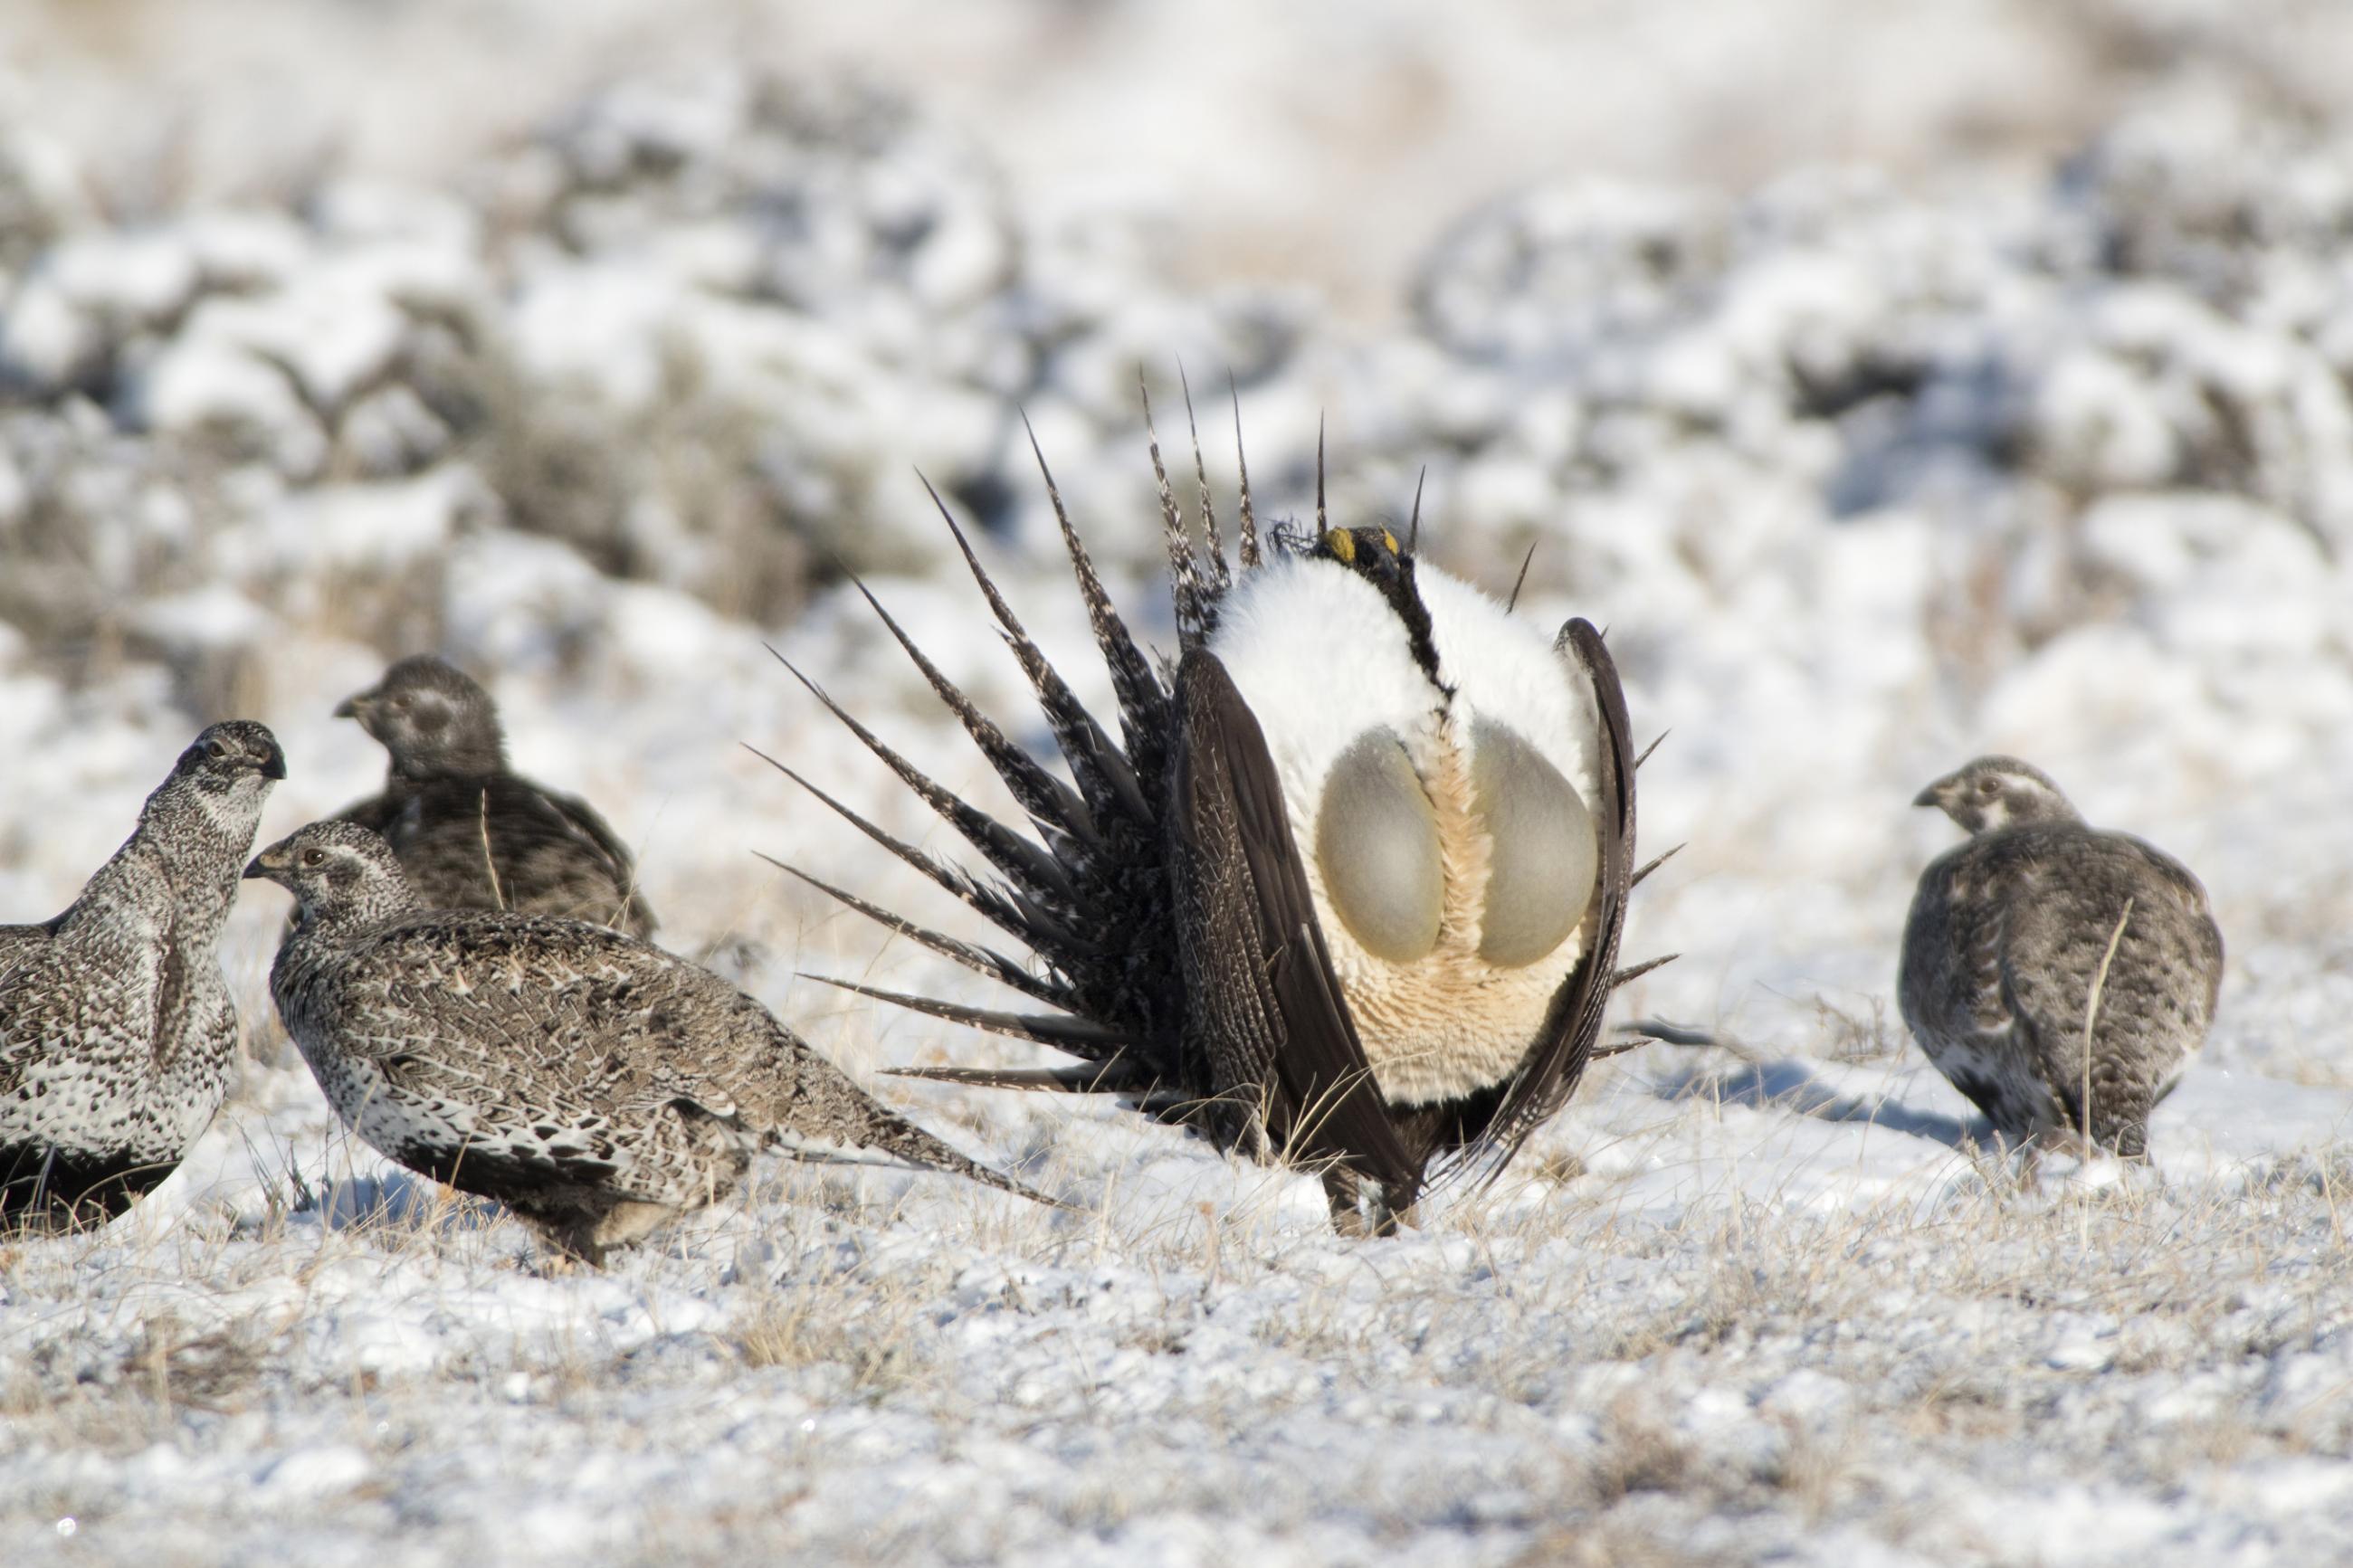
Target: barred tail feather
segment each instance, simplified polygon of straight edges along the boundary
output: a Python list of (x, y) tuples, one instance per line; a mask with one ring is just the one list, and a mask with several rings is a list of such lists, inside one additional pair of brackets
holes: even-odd
[(1027, 633), (927, 479), (924, 484), (1039, 700), (1041, 710), (1084, 795), (1092, 801), (1114, 799), (1138, 817), (1148, 820), (1152, 814), (1127, 758), (1113, 746), (1100, 726)]
[(1229, 374), (1229, 395), (1232, 403), (1239, 484), (1239, 534), (1238, 548), (1240, 565), (1244, 571), (1255, 570), (1262, 564), (1261, 540), (1255, 518), (1248, 475), (1246, 456), (1242, 437), (1238, 390)]
[(1211, 618), (1207, 604), (1207, 592), (1188, 531), (1170, 485), (1152, 416), (1148, 391), (1140, 370), (1137, 382), (1142, 398), (1148, 449), (1156, 483), (1175, 602), (1175, 613), (1181, 651), (1189, 652), (1204, 644)]
[(1231, 575), (1216, 515), (1187, 376), (1179, 363), (1179, 377), (1187, 416), (1209, 568), (1208, 630), (1215, 631), (1217, 602), (1230, 586)]
[(1110, 672), (1121, 714), (1123, 735), (1132, 764), (1145, 778), (1158, 778), (1163, 765), (1168, 693), (1113, 604), (1077, 531), (1026, 415), (1023, 421), (1100, 651)]

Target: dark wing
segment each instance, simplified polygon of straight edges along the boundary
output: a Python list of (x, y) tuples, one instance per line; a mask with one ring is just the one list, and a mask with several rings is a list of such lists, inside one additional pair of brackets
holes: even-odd
[(1176, 678), (1181, 721), (1172, 801), (1176, 851), (1194, 952), (1187, 954), (1215, 1076), (1222, 1089), (1254, 1083), (1270, 1092), (1270, 1130), (1294, 1157), (1336, 1157), (1390, 1189), (1394, 1207), (1410, 1203), (1422, 1173), (1389, 1120), (1331, 965), (1271, 758), (1259, 723), (1217, 656), (1198, 647), (1184, 656)]
[(184, 1020), (190, 1004), (189, 957), (176, 933), (164, 945), (153, 1040), (153, 1064), (159, 1070), (171, 1065), (166, 1058), (185, 1032)]
[(385, 792), (354, 802), (337, 813), (332, 819), (353, 823), (385, 835), (391, 825), (398, 816), (406, 797)]
[(48, 925), (0, 926), (0, 1094), (13, 1093), (22, 1082), (26, 1070), (47, 1047), (47, 1031), (40, 1026), (36, 1010), (43, 1005), (46, 988), (56, 984), (54, 963), (45, 963), (58, 950)]
[(434, 908), (499, 910), (607, 924), (652, 922), (633, 885), (634, 869), (627, 853), (599, 820), (592, 832), (575, 814), (596, 815), (584, 805), (512, 774), (438, 778), (415, 788), (385, 830), (419, 898)]
[(405, 1023), (378, 1036), (397, 1040), (409, 1071), (480, 1081), (469, 1102), (562, 1107), (661, 1102), (679, 1093), (693, 1093), (719, 1112), (727, 1110), (708, 1093), (707, 1026), (725, 1016), (741, 995), (716, 976), (620, 933), (586, 921), (438, 911), (388, 927), (343, 964), (341, 1012), (376, 1016), (375, 998)]
[(4, 978), (19, 967), (47, 951), (70, 910), (42, 924), (0, 926), (0, 978)]
[(2126, 847), (2147, 866), (2151, 880), (2168, 895), (2174, 905), (2178, 918), (2174, 921), (2180, 962), (2206, 983), (2206, 1016), (2210, 1021), (2217, 1005), (2226, 948), (2201, 881), (2184, 864), (2156, 847), (2126, 834), (2104, 834), (2106, 840)]
[(1598, 1037), (1613, 984), (1635, 860), (1636, 816), (1634, 756), (1630, 721), (1620, 677), (1598, 630), (1579, 617), (1567, 624), (1556, 645), (1589, 679), (1600, 721), (1595, 816), (1599, 832), (1599, 866), (1585, 926), (1589, 934), (1582, 959), (1556, 992), (1542, 1031), (1514, 1076), (1486, 1128), (1463, 1148), (1466, 1158), (1496, 1148), (1503, 1153), (1488, 1178), (1499, 1173), (1531, 1132), (1563, 1107), (1578, 1083)]
[(2008, 890), (2006, 931), (2001, 958), (2002, 988), (2030, 1061), (2072, 1121), (2082, 1124), (2087, 1038), (2094, 1135), (2105, 1142), (2129, 1127), (2134, 1146), (2144, 1138), (2147, 1116), (2187, 1053), (2199, 1047), (2211, 1020), (2221, 968), (2221, 940), (2194, 877), (2170, 858), (2127, 836), (2090, 831), (2072, 824), (2003, 835), (2034, 858)]
[(642, 940), (649, 938), (656, 927), (656, 919), (638, 889), (633, 854), (598, 813), (582, 798), (553, 791), (534, 784), (530, 786), (540, 794), (576, 839), (603, 858), (617, 888), (627, 890), (622, 913), (612, 922)]

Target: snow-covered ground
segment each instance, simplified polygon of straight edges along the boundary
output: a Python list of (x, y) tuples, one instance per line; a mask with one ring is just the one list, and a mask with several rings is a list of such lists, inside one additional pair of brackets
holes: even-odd
[[(480, 59), (402, 98), (438, 49), (503, 16), (510, 65), (546, 7), (349, 6), (370, 69), (260, 26), (212, 47), (322, 64), (277, 128), (174, 53), (169, 7), (36, 5), (0, 28), (21, 75), (0, 129), (0, 920), (46, 917), (70, 898), (198, 723), (235, 712), (270, 722), (290, 753), (270, 837), (371, 789), (382, 754), (329, 710), (399, 652), (438, 647), (491, 680), (523, 771), (589, 795), (633, 844), (668, 942), (717, 962), (852, 1068), (1033, 1057), (797, 979), (802, 970), (979, 996), (977, 982), (829, 907), (752, 851), (953, 923), (957, 912), (736, 744), (782, 755), (890, 828), (941, 837), (767, 655), (775, 646), (941, 778), (998, 797), (843, 576), (852, 569), (987, 707), (1029, 711), (912, 470), (942, 486), (1039, 640), (1103, 695), (1016, 411), (1024, 410), (1124, 604), (1167, 646), (1135, 376), (1180, 442), (1185, 368), (1223, 503), (1234, 495), (1229, 377), (1262, 509), (1304, 508), (1322, 419), (1341, 514), (1401, 520), (1426, 468), (1425, 552), (1500, 593), (1535, 544), (1522, 614), (1607, 623), (1641, 738), (1673, 731), (1641, 777), (1645, 846), (1690, 845), (1638, 895), (1629, 952), (1681, 952), (1623, 1006), (1712, 1028), (1739, 1051), (1652, 1047), (1607, 1063), (1493, 1194), (1449, 1201), (1396, 1241), (1335, 1240), (1316, 1187), (1100, 1109), (881, 1081), (931, 1124), (1087, 1206), (1054, 1215), (934, 1179), (768, 1171), (759, 1191), (602, 1276), (545, 1272), (519, 1228), (406, 1179), (342, 1136), (267, 1009), (277, 894), (248, 895), (224, 948), (251, 1037), (235, 1096), (180, 1176), (104, 1234), (0, 1248), (0, 1561), (26, 1562), (757, 1561), (1840, 1563), (2335, 1562), (2353, 1554), (2353, 1286), (2340, 1220), (2353, 1125), (2353, 117), (2326, 91), (2334, 12), (2286, 5), (1936, 5), (1913, 32), (1862, 29), (1836, 0), (1784, 0), (1772, 51), (1595, 5), (1566, 31), (1434, 27), (1403, 7), (1302, 12), (1266, 48), (1354, 40), (1291, 121), (1239, 39), (1205, 76), (1154, 7), (1009, 7), (908, 42), (904, 76), (760, 72), (785, 14), (685, 6), (647, 69), (613, 78), (577, 37), (502, 98)], [(1953, 830), (1905, 805), (1926, 779), (1987, 749), (2042, 763), (2096, 821), (2152, 837), (2204, 876), (2232, 952), (2209, 1051), (2158, 1119), (2153, 1171), (1997, 1168), (1894, 1016), (1894, 952), (1915, 875)], [(1462, 105), (1583, 42), (1596, 92), (1526, 122), (1583, 153), (1609, 116), (1644, 124), (1640, 152), (1544, 160)], [(1430, 125), (1382, 201), (1347, 176), (1367, 122), (1317, 109), (1410, 57)], [(1810, 84), (1872, 82), (1841, 121), (1814, 100), (1770, 142), (1734, 64), (1777, 82), (1834, 37), (1853, 48)], [(100, 111), (158, 80), (185, 103), (185, 167), (159, 163), (156, 124)], [(617, 0), (580, 10), (580, 38), (626, 41), (644, 18)], [(305, 144), (343, 85), (353, 97), (349, 146)], [(1126, 73), (1132, 124), (1073, 143)], [(1971, 118), (1996, 79), (2015, 101), (2000, 135)], [(921, 66), (963, 48), (972, 69), (935, 90)]]

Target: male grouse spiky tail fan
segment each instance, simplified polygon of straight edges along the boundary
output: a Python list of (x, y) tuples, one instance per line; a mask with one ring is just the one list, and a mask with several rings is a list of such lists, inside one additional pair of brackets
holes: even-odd
[(353, 719), (389, 753), (385, 790), (337, 814), (383, 835), (391, 843), (413, 887), (430, 908), (497, 910), (591, 921), (649, 939), (657, 921), (638, 887), (632, 855), (610, 826), (585, 799), (554, 791), (511, 771), (496, 706), (485, 688), (439, 658), (418, 654), (393, 663), (376, 685), (344, 700), (335, 715)]
[(976, 1084), (1109, 1092), (1252, 1154), (1321, 1166), (1338, 1227), (1385, 1230), (1426, 1190), (1435, 1162), (1456, 1173), (1492, 1152), (1500, 1164), (1571, 1095), (1592, 1049), (1609, 993), (1634, 866), (1634, 766), (1623, 693), (1601, 637), (1580, 619), (1549, 640), (1466, 584), (1426, 566), (1385, 530), (1326, 528), (1319, 479), (1316, 534), (1261, 536), (1241, 466), (1238, 572), (1226, 557), (1195, 430), (1193, 447), (1205, 550), (1198, 550), (1152, 439), (1181, 647), (1172, 687), (1113, 609), (1039, 452), (1043, 479), (1119, 705), (1116, 743), (1029, 638), (943, 505), (940, 512), (1037, 696), (1073, 782), (1066, 784), (1019, 749), (932, 664), (871, 594), (868, 601), (1004, 780), (1038, 833), (1018, 834), (926, 778), (813, 684), (816, 697), (972, 845), (997, 874), (985, 879), (893, 837), (786, 769), (847, 819), (1016, 939), (1038, 964), (930, 930), (837, 887), (805, 879), (887, 926), (1054, 1010), (1010, 1013), (848, 985), (909, 1008), (1071, 1052), (1082, 1066), (1029, 1071), (928, 1069), (915, 1075)]
[(279, 882), (297, 897), (298, 919), (272, 966), (271, 991), (281, 1018), (340, 1117), (364, 1140), (397, 1163), (508, 1205), (560, 1251), (591, 1261), (733, 1191), (755, 1151), (771, 1145), (814, 1155), (857, 1145), (1050, 1204), (882, 1107), (749, 997), (715, 974), (619, 931), (587, 922), (497, 912), (423, 909), (386, 842), (368, 829), (339, 820), (312, 824), (261, 852), (245, 874)]
[(1928, 785), (1913, 804), (1942, 810), (1972, 837), (1925, 869), (1910, 911), (1900, 960), (1899, 997), (1903, 1016), (1934, 1065), (1988, 1116), (1995, 1131), (2014, 1143), (2064, 1127), (2126, 1158), (2146, 1157), (2148, 1119), (2202, 1044), (2217, 1004), (2224, 947), (2200, 881), (2181, 863), (2134, 837), (2089, 827), (2047, 774), (2015, 758), (1988, 755)]
[(230, 721), (204, 730), (142, 806), (135, 831), (64, 912), (43, 924), (0, 927), (0, 1232), (100, 1223), (121, 1212), (172, 1173), (221, 1105), (237, 1037), (237, 1016), (216, 950), (269, 787), (286, 775), (282, 751), (261, 724)]

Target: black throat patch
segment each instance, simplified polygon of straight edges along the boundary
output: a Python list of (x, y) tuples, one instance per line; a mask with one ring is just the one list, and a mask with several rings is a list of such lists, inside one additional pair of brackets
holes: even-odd
[(1331, 529), (1320, 535), (1304, 552), (1311, 557), (1336, 561), (1375, 586), (1405, 626), (1413, 657), (1425, 677), (1450, 700), (1454, 689), (1440, 676), (1429, 613), (1417, 587), (1415, 558), (1388, 530), (1378, 527), (1360, 527), (1349, 530)]

